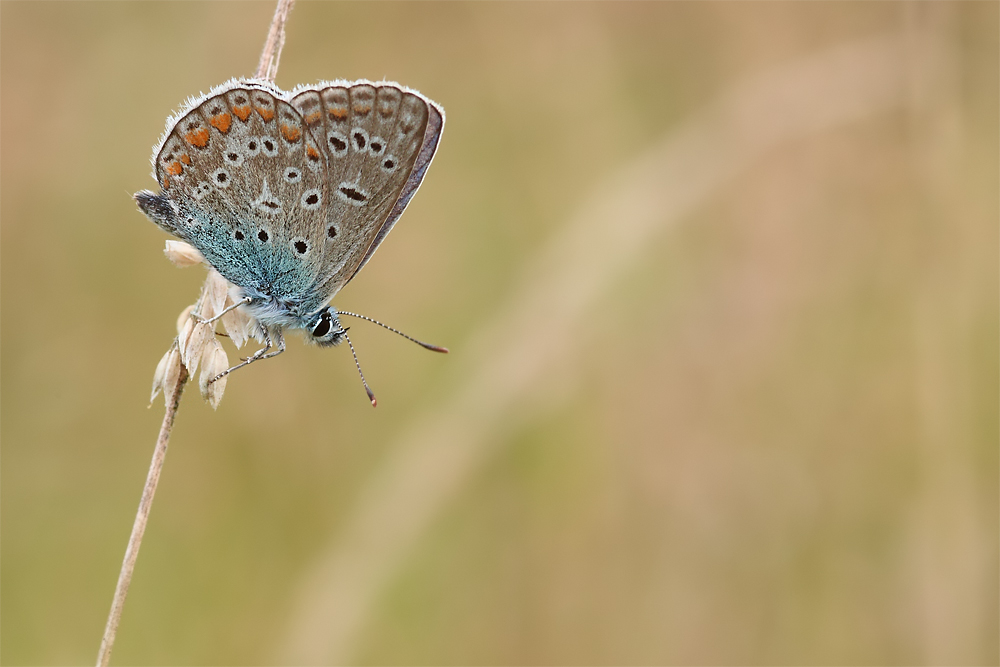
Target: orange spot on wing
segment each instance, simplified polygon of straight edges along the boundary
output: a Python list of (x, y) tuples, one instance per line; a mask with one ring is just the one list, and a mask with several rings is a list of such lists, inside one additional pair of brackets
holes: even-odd
[(263, 107), (254, 107), (263, 120), (265, 122), (269, 122), (274, 116), (274, 111)]
[(251, 113), (251, 106), (234, 106), (233, 109), (234, 114), (238, 117), (241, 121), (246, 122), (249, 117)]
[(228, 113), (224, 112), (215, 116), (210, 119), (209, 123), (216, 128), (223, 134), (227, 133), (230, 128), (232, 121), (232, 116)]
[(319, 121), (322, 116), (321, 112), (317, 111), (309, 114), (304, 117), (305, 122), (311, 125)]
[(334, 108), (328, 108), (328, 115), (335, 120), (341, 121), (347, 118), (348, 114), (348, 109), (343, 107), (338, 107)]
[(193, 146), (200, 148), (207, 146), (209, 139), (209, 132), (206, 128), (202, 127), (185, 134), (185, 140)]
[(301, 136), (301, 131), (297, 128), (282, 124), (280, 130), (286, 140), (293, 143), (298, 141)]
[(167, 173), (171, 175), (178, 176), (183, 172), (183, 168), (180, 162), (174, 161), (166, 167)]
[(188, 154), (185, 153), (180, 156), (179, 160), (185, 164), (185, 165), (189, 165), (191, 164), (191, 160)]
[(312, 146), (307, 146), (306, 152), (309, 157), (313, 159), (318, 159), (319, 155), (318, 151)]

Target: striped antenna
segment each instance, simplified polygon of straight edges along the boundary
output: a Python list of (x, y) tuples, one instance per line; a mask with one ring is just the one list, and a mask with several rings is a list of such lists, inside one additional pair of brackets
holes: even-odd
[(342, 311), (336, 311), (338, 315), (345, 315), (365, 320), (375, 324), (395, 333), (429, 350), (441, 353), (449, 353), (448, 349), (444, 347), (432, 345), (421, 341), (410, 336), (396, 329), (374, 319), (366, 316), (350, 312)]
[(359, 361), (352, 343), (347, 334), (348, 328), (342, 328), (342, 332), (344, 337), (347, 341), (353, 357), (362, 382), (369, 399), (373, 407), (377, 407), (377, 399), (368, 385), (361, 369)]

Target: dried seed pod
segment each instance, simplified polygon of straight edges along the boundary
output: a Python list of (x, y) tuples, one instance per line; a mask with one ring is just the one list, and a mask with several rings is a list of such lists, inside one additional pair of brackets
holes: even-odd
[(150, 405), (154, 401), (156, 397), (163, 388), (163, 385), (166, 374), (167, 366), (173, 349), (173, 345), (165, 354), (158, 363), (154, 375), (150, 400)]
[(193, 325), (186, 339), (180, 338), (180, 346), (182, 362), (188, 370), (192, 376), (196, 370), (205, 348), (209, 341), (214, 341), (214, 329), (213, 325), (198, 321), (192, 320)]
[[(236, 303), (231, 293), (237, 289), (214, 269), (210, 269), (197, 302), (183, 310), (176, 322), (178, 335), (170, 349), (160, 361), (154, 374), (152, 393), (153, 399), (161, 391), (167, 392), (174, 389), (182, 364), (192, 376), (201, 362), (200, 385), (202, 396), (216, 409), (223, 395), (227, 377), (210, 384), (210, 380), (229, 368), (226, 352), (216, 338), (215, 323), (207, 323), (201, 320), (213, 318)], [(239, 307), (223, 315), (220, 319), (227, 334), (239, 349), (252, 337), (262, 342), (263, 334), (258, 321)], [(188, 266), (203, 260), (197, 250), (185, 243), (177, 241), (168, 241), (165, 253), (177, 266)], [(169, 402), (172, 396), (164, 396)]]
[(176, 327), (179, 336), (181, 335), (188, 323), (192, 321), (191, 313), (193, 312), (195, 306), (192, 304), (183, 310), (177, 320)]
[(199, 386), (202, 397), (216, 410), (223, 395), (228, 377), (225, 376), (210, 384), (211, 380), (229, 368), (229, 362), (227, 354), (221, 344), (213, 338), (205, 347), (202, 359), (202, 370), (199, 380)]
[(216, 270), (212, 269), (209, 272), (204, 283), (200, 303), (199, 316), (205, 319), (210, 319), (221, 313), (225, 306), (228, 295), (229, 283)]
[(165, 356), (165, 370), (162, 384), (165, 402), (168, 404), (174, 399), (174, 394), (177, 388), (177, 381), (181, 371), (181, 363), (177, 340), (175, 340), (173, 344)]
[[(256, 320), (241, 308), (237, 308), (228, 312), (222, 316), (221, 321), (227, 334), (237, 348), (241, 348), (252, 335), (253, 337), (259, 328), (256, 324)], [(225, 308), (233, 307), (234, 302), (231, 296), (228, 296), (225, 303)]]
[(184, 241), (167, 240), (165, 243), (164, 253), (169, 260), (178, 267), (183, 268), (203, 263), (204, 259), (203, 255), (194, 247)]

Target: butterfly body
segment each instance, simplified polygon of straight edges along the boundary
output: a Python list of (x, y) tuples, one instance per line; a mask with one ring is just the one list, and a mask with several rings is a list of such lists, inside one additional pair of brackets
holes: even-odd
[(280, 341), (283, 328), (307, 329), (313, 342), (329, 345), (341, 342), (343, 331), (329, 300), (365, 265), (402, 213), (419, 186), (435, 152), (443, 126), (443, 109), (415, 91), (388, 82), (329, 82), (284, 92), (267, 82), (253, 79), (231, 81), (192, 101), (168, 122), (166, 131), (153, 156), (154, 176), (162, 189), (159, 194), (143, 190), (134, 196), (141, 210), (158, 226), (194, 246), (238, 291), (232, 296)]

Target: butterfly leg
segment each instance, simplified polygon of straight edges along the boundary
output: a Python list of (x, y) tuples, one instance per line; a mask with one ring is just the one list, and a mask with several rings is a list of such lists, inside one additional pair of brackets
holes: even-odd
[(246, 297), (226, 308), (215, 316), (209, 319), (204, 319), (192, 312), (191, 316), (198, 322), (204, 324), (210, 324), (215, 322), (228, 313), (242, 305), (245, 305), (250, 303), (252, 299), (250, 297)]
[[(286, 348), (283, 336), (280, 330), (276, 330), (275, 335), (276, 343), (278, 348), (276, 351), (263, 354), (258, 359), (267, 359), (278, 355), (285, 351)], [(266, 348), (261, 351), (266, 353)]]
[(259, 360), (271, 358), (284, 352), (286, 348), (284, 339), (280, 329), (275, 330), (274, 334), (276, 344), (278, 349), (272, 352), (270, 351), (273, 346), (270, 334), (267, 328), (262, 326), (262, 330), (264, 339), (264, 346), (248, 358), (244, 359), (241, 363), (229, 368), (210, 380), (208, 384), (211, 384), (231, 373), (236, 370)]

